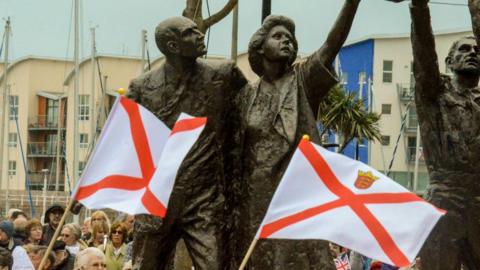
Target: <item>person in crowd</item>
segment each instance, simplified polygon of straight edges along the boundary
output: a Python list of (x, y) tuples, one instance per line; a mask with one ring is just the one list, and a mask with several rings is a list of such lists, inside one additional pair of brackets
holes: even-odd
[[(13, 260), (12, 270), (30, 270), (34, 269), (34, 267), (28, 254), (27, 253), (26, 249), (22, 246), (18, 246), (13, 250), (12, 254)], [(32, 246), (33, 248), (33, 244), (28, 244), (26, 246), (28, 247)]]
[(127, 231), (126, 242), (128, 243), (132, 241), (133, 239), (133, 231), (134, 227), (135, 217), (134, 215), (125, 214), (122, 218), (122, 222), (126, 225)]
[(104, 211), (98, 210), (93, 213), (91, 217), (91, 226), (93, 227), (94, 224), (101, 222), (106, 223), (109, 228), (111, 224), (110, 220), (107, 215)]
[(48, 259), (45, 263), (42, 269), (39, 269), (41, 261), (47, 250), (47, 246), (29, 244), (25, 248), (35, 270), (51, 270), (54, 265), (56, 259), (55, 254), (53, 251), (48, 254)]
[(87, 217), (84, 221), (82, 226), (81, 228), (82, 234), (81, 239), (86, 242), (87, 241), (90, 239), (91, 235), (91, 217)]
[(127, 228), (123, 222), (116, 222), (112, 225), (109, 236), (109, 240), (106, 246), (102, 246), (100, 249), (104, 251), (106, 258), (107, 270), (121, 270), (124, 263), (126, 252), (126, 248), (125, 239), (127, 235)]
[(38, 245), (41, 244), (43, 231), (43, 227), (41, 223), (38, 219), (32, 219), (27, 222), (27, 223), (25, 227), (26, 238), (24, 242), (24, 244), (34, 244)]
[(66, 249), (72, 254), (76, 255), (79, 251), (84, 249), (88, 247), (88, 246), (81, 238), (81, 231), (80, 226), (74, 223), (70, 223), (65, 225), (64, 225), (61, 232), (61, 239), (66, 245)]
[(88, 245), (90, 247), (98, 247), (104, 244), (104, 240), (108, 235), (110, 230), (106, 222), (102, 222), (100, 223), (94, 223), (92, 227), (92, 237), (89, 242)]
[(11, 270), (13, 265), (13, 258), (11, 254), (8, 250), (4, 248), (0, 248), (0, 270)]
[(18, 212), (23, 212), (19, 209), (13, 208), (10, 208), (8, 211), (6, 216), (8, 220), (12, 221), (13, 223), (13, 213)]
[(75, 261), (75, 255), (70, 253), (68, 249), (66, 249), (66, 244), (62, 241), (58, 240), (54, 243), (53, 250), (55, 254), (55, 261), (54, 265), (52, 269), (55, 270), (73, 270)]
[(6, 249), (10, 252), (11, 252), (18, 246), (22, 244), (23, 243), (13, 238), (14, 232), (13, 222), (6, 220), (1, 222), (0, 223), (0, 247), (2, 247)]
[(11, 218), (13, 223), (14, 229), (14, 238), (21, 242), (25, 242), (26, 238), (26, 234), (25, 227), (28, 221), (28, 217), (25, 213), (20, 211), (15, 211), (17, 212), (13, 212)]
[(42, 243), (43, 243), (47, 245), (49, 244), (54, 234), (56, 229), (58, 226), (62, 216), (64, 214), (65, 210), (63, 206), (56, 204), (55, 204), (50, 207), (49, 207), (45, 213), (44, 217), (44, 221), (45, 225), (43, 226), (43, 230)]
[(89, 270), (106, 269), (105, 255), (98, 248), (90, 247), (79, 252), (75, 261), (75, 263), (74, 270)]

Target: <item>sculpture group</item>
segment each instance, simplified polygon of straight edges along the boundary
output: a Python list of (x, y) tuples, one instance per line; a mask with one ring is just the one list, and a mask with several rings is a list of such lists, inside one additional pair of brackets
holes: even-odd
[[(309, 134), (313, 142), (320, 143), (315, 118), (319, 103), (338, 81), (331, 64), (345, 42), (359, 4), (361, 0), (346, 0), (324, 44), (310, 56), (296, 64), (298, 44), (295, 35), (295, 23), (285, 16), (268, 16), (252, 37), (248, 49), (250, 66), (261, 79), (249, 83), (233, 62), (204, 60), (199, 57), (206, 53), (202, 34), (191, 20), (181, 17), (170, 18), (160, 23), (155, 32), (157, 46), (165, 56), (165, 61), (160, 67), (145, 74), (131, 82), (128, 97), (143, 105), (170, 127), (181, 112), (196, 116), (208, 117), (207, 127), (184, 161), (178, 173), (166, 218), (162, 219), (140, 214), (137, 218), (134, 241), (134, 269), (169, 269), (178, 239), (183, 239), (196, 269), (212, 270), (237, 269), (267, 209), (270, 200), (302, 135)], [(428, 240), (421, 254), (424, 270), (458, 270), (463, 263), (469, 269), (480, 264), (480, 188), (476, 180), (480, 170), (473, 162), (480, 156), (480, 93), (478, 86), (480, 71), (479, 47), (475, 38), (464, 38), (454, 43), (446, 62), (453, 74), (452, 78), (440, 75), (431, 27), (427, 0), (412, 0), (411, 9), (415, 81), (415, 99), (418, 112), (425, 155), (431, 181), (427, 194), (428, 200), (437, 206), (449, 211)], [(302, 241), (270, 240), (259, 243), (249, 262), (248, 269), (334, 269), (326, 242), (317, 240)], [(480, 32), (480, 0), (469, 0), (475, 34)], [(467, 251), (469, 262), (463, 258)]]

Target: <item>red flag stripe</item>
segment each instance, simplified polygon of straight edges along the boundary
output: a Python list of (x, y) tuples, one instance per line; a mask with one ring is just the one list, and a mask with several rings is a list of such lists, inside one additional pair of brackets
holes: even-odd
[(155, 171), (155, 166), (150, 149), (150, 147), (146, 133), (140, 113), (138, 104), (122, 96), (119, 100), (126, 111), (130, 120), (130, 126), (132, 137), (133, 142), (135, 146), (143, 178), (146, 179), (150, 179)]
[(131, 191), (139, 190), (145, 187), (145, 181), (141, 178), (132, 177), (128, 176), (120, 175), (110, 175), (95, 183), (90, 185), (84, 186), (79, 187), (78, 191), (75, 197), (76, 200), (81, 200), (86, 198), (92, 195), (102, 189), (117, 189)]
[(171, 136), (177, 133), (188, 131), (198, 128), (206, 124), (207, 120), (207, 118), (203, 117), (196, 117), (198, 118), (183, 119), (176, 122), (171, 132), (170, 136)]
[(274, 233), (288, 226), (336, 208), (348, 205), (350, 200), (353, 199), (359, 200), (363, 203), (375, 204), (376, 203), (382, 204), (395, 203), (411, 202), (415, 201), (424, 202), (421, 198), (411, 193), (380, 193), (376, 194), (363, 194), (357, 195), (350, 199), (338, 199), (334, 201), (310, 208), (292, 215), (285, 217), (263, 226), (261, 231), (260, 238), (267, 238)]
[(314, 207), (305, 210), (289, 216), (280, 219), (268, 224), (264, 225), (261, 230), (260, 238), (267, 238), (276, 232), (284, 228), (301, 221), (315, 216), (333, 209), (346, 205), (346, 201), (339, 199), (334, 201)]
[(328, 164), (308, 140), (302, 140), (299, 146), (300, 149), (317, 174), (330, 191), (340, 197), (349, 197), (348, 203), (351, 208), (364, 223), (375, 238), (382, 249), (394, 264), (398, 266), (405, 266), (409, 265), (409, 261), (383, 226), (366, 207), (362, 202), (350, 199), (357, 196), (352, 191), (340, 183)]
[(142, 201), (143, 205), (150, 213), (150, 214), (164, 218), (166, 214), (167, 209), (166, 208), (157, 198), (151, 191), (148, 187), (142, 197)]

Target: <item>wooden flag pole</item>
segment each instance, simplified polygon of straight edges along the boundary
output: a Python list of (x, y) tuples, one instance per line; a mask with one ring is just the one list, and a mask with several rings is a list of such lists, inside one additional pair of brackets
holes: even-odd
[(45, 253), (44, 254), (38, 269), (43, 269), (44, 266), (48, 257), (48, 254), (52, 251), (53, 247), (53, 246), (61, 231), (65, 221), (66, 217), (73, 205), (74, 199), (70, 198), (69, 204), (67, 206), (61, 219), (49, 244)]
[(245, 256), (239, 268), (239, 270), (243, 270), (245, 267), (258, 241), (258, 237), (257, 239), (256, 236), (250, 245), (246, 255)]

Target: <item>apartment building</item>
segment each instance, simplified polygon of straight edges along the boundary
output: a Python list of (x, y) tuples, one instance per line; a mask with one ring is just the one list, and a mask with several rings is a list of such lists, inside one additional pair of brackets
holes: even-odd
[[(342, 49), (339, 56), (342, 73), (342, 81), (347, 91), (356, 92), (360, 98), (365, 99), (366, 106), (381, 115), (380, 125), (382, 137), (380, 142), (368, 142), (367, 151), (363, 150), (362, 155), (367, 155), (368, 163), (379, 171), (390, 172), (390, 176), (404, 186), (420, 193), (424, 191), (428, 183), (428, 175), (421, 149), (421, 141), (419, 145), (417, 178), (415, 182), (415, 167), (418, 123), (415, 105), (413, 101), (414, 80), (412, 63), (413, 57), (409, 33), (404, 35), (378, 35), (370, 36), (348, 43)], [(451, 45), (456, 40), (465, 36), (472, 35), (471, 31), (448, 31), (435, 33), (436, 48), (441, 72), (448, 73), (444, 61)]]

